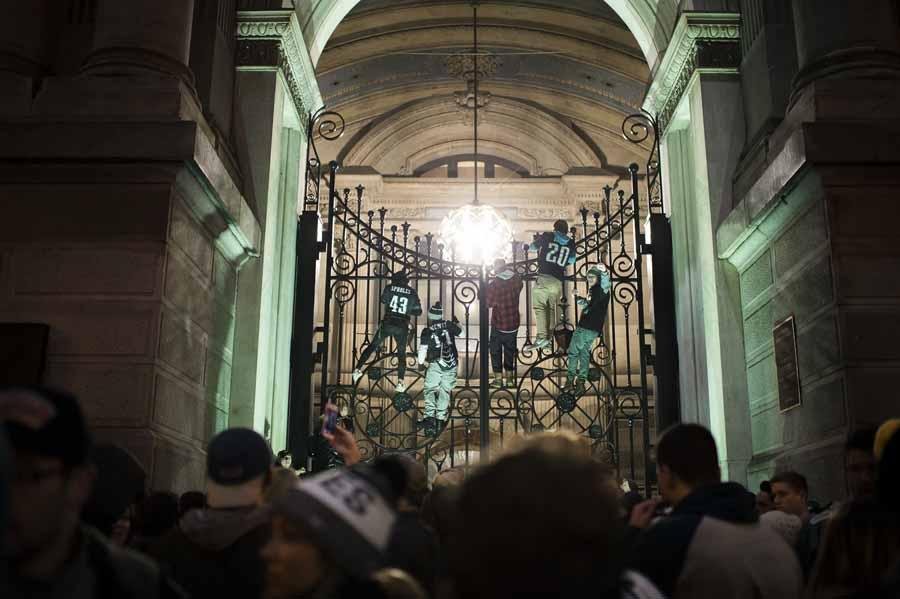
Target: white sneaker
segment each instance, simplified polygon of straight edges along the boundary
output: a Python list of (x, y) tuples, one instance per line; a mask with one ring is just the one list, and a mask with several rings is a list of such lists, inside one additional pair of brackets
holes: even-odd
[(533, 351), (538, 349), (542, 347), (543, 339), (536, 339), (531, 343), (524, 345), (523, 348), (524, 351)]
[(363, 373), (361, 370), (357, 369), (353, 371), (352, 376), (351, 374), (353, 384), (356, 385), (361, 378), (363, 377)]
[(403, 393), (407, 390), (403, 381), (401, 381), (397, 383), (395, 390), (398, 393)]

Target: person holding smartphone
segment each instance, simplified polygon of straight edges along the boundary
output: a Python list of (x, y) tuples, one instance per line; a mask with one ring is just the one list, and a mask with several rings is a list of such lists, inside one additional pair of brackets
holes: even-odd
[(579, 394), (584, 392), (590, 365), (590, 355), (595, 340), (600, 334), (604, 325), (609, 304), (611, 288), (611, 279), (609, 271), (605, 265), (600, 263), (588, 269), (587, 280), (589, 289), (587, 297), (575, 296), (577, 305), (581, 308), (581, 315), (568, 348), (567, 388), (573, 389)]
[(458, 319), (453, 315), (452, 321), (444, 320), (443, 307), (439, 301), (428, 310), (428, 326), (422, 330), (417, 362), (421, 366), (428, 362), (423, 390), (425, 398), (424, 418), (420, 424), (428, 436), (433, 436), (442, 431), (448, 419), (450, 399), (450, 393), (456, 384), (458, 361), (458, 353), (455, 340), (462, 332)]
[(385, 314), (375, 333), (371, 342), (360, 355), (352, 375), (353, 385), (357, 384), (363, 375), (362, 368), (373, 352), (380, 347), (388, 337), (393, 337), (396, 343), (398, 359), (398, 382), (395, 389), (397, 393), (403, 393), (406, 389), (404, 382), (406, 367), (406, 349), (410, 318), (422, 314), (421, 302), (415, 290), (410, 286), (405, 272), (397, 271), (391, 277), (391, 284), (383, 290), (380, 302), (385, 306)]

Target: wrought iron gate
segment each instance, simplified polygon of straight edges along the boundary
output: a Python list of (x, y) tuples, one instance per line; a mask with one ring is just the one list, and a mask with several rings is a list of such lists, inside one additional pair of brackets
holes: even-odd
[[(620, 188), (605, 188), (599, 212), (582, 208), (570, 235), (576, 239), (577, 259), (564, 284), (560, 321), (553, 344), (545, 350), (525, 351), (521, 348), (532, 340), (531, 288), (537, 273), (536, 259), (528, 257), (524, 245), (512, 245), (513, 268), (525, 281), (521, 305), (525, 325), (520, 327), (515, 386), (496, 388), (488, 386), (488, 309), (479, 301), (494, 273), (477, 265), (456, 263), (432, 234), (410, 237), (410, 223), (393, 221), (388, 210), (367, 208), (365, 188), (336, 190), (337, 164), (322, 165), (313, 142), (315, 135), (334, 140), (341, 133), (344, 121), (337, 113), (322, 111), (310, 117), (305, 209), (328, 214), (321, 250), (325, 253), (324, 274), (318, 284), (324, 325), (321, 331), (318, 405), (324, 397), (334, 400), (353, 426), (365, 458), (385, 452), (413, 453), (433, 470), (473, 464), (516, 434), (547, 430), (568, 430), (587, 438), (596, 454), (614, 464), (623, 477), (652, 482), (649, 453), (652, 419), (651, 354), (645, 288), (647, 282), (643, 256), (648, 247), (641, 230), (642, 211), (659, 212), (662, 208), (658, 177), (658, 147), (655, 141), (648, 166), (646, 198), (639, 193), (639, 166), (631, 165), (628, 178)], [(423, 374), (415, 366), (416, 347), (424, 316), (412, 319), (407, 352), (406, 393), (396, 393), (398, 358), (392, 339), (366, 364), (363, 378), (354, 385), (351, 374), (358, 355), (370, 342), (382, 316), (379, 298), (393, 271), (405, 270), (425, 309), (439, 299), (448, 313), (458, 317), (464, 333), (457, 339), (460, 358), (457, 387), (452, 391), (449, 423), (438, 436), (429, 436), (415, 426), (423, 411)], [(589, 381), (583, 394), (565, 389), (566, 357), (557, 344), (567, 342), (580, 311), (568, 298), (586, 294), (586, 269), (599, 261), (607, 265), (612, 275), (611, 301), (604, 330), (592, 352)], [(648, 115), (632, 115), (623, 124), (623, 133), (636, 144), (647, 139), (656, 125)], [(300, 289), (300, 294), (314, 293), (311, 289)]]

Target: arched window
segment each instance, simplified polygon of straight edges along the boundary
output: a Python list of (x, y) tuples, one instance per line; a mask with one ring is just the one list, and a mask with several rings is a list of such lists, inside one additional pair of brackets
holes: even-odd
[[(420, 166), (414, 171), (413, 176), (418, 177), (445, 178), (459, 178), (470, 179), (474, 177), (473, 171), (476, 167), (475, 156), (471, 154), (461, 154), (432, 160)], [(526, 168), (510, 160), (495, 156), (488, 156), (479, 154), (477, 164), (479, 178), (489, 179), (496, 178), (501, 179), (527, 177), (531, 175)]]

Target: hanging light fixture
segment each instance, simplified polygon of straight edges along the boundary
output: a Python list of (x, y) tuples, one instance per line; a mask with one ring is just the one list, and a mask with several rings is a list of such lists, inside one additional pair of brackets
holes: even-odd
[(477, 2), (472, 2), (473, 14), (473, 35), (472, 76), (474, 100), (473, 104), (474, 172), (474, 193), (472, 202), (452, 211), (443, 219), (439, 229), (439, 237), (444, 246), (450, 250), (453, 261), (473, 264), (490, 265), (496, 258), (509, 257), (513, 235), (512, 228), (506, 218), (491, 206), (480, 203), (478, 196), (479, 163), (478, 142), (478, 108), (479, 58), (477, 28)]

